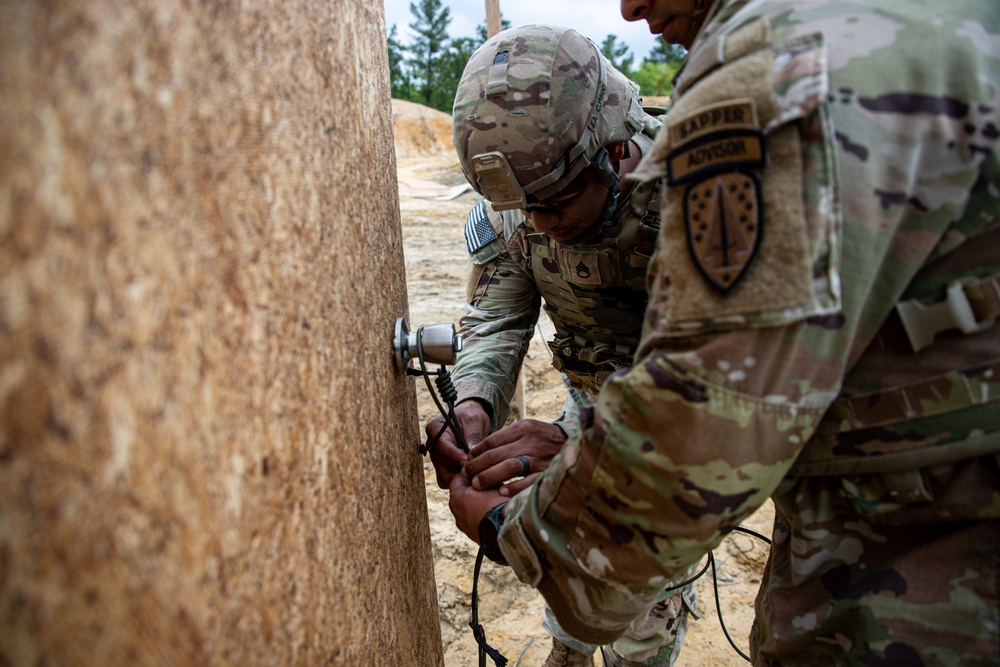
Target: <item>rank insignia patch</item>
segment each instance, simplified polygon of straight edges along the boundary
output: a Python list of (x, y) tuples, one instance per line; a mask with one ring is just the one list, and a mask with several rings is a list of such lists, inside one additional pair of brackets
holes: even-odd
[(557, 249), (560, 275), (570, 283), (577, 286), (600, 287), (613, 276), (605, 253), (592, 250), (582, 250), (574, 246), (562, 247)]
[(746, 274), (759, 247), (762, 233), (763, 209), (759, 180), (753, 173), (741, 171), (731, 171), (716, 174), (693, 183), (686, 188), (684, 201), (685, 225), (689, 250), (695, 265), (713, 288), (724, 294), (732, 290)]

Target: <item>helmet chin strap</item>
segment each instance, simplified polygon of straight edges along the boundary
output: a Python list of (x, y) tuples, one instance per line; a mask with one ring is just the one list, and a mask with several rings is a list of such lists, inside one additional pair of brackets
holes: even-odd
[(617, 211), (621, 192), (617, 164), (611, 166), (609, 153), (603, 146), (595, 155), (588, 168), (594, 169), (598, 174), (602, 182), (609, 190), (607, 201), (598, 219), (590, 230), (571, 242), (563, 245), (581, 245), (589, 242), (598, 237)]

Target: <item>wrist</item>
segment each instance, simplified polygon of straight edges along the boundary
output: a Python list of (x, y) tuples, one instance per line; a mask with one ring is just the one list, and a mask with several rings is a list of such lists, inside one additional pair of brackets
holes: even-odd
[(492, 561), (501, 565), (508, 564), (499, 547), (499, 533), (505, 517), (506, 501), (490, 509), (479, 523), (478, 530), (479, 543), (486, 557)]
[(477, 407), (483, 411), (488, 419), (492, 419), (493, 409), (488, 401), (479, 397), (468, 397), (470, 398), (460, 399), (456, 405), (456, 410), (461, 406), (465, 406), (465, 409), (474, 409)]

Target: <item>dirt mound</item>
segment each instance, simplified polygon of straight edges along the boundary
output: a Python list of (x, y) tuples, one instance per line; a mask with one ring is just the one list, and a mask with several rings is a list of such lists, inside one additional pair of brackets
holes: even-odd
[(643, 96), (641, 100), (644, 107), (649, 106), (658, 107), (662, 107), (666, 105), (670, 98), (670, 96)]
[(397, 157), (407, 158), (411, 157), (434, 156), (453, 151), (451, 140), (451, 115), (417, 103), (396, 99), (391, 99), (395, 144)]

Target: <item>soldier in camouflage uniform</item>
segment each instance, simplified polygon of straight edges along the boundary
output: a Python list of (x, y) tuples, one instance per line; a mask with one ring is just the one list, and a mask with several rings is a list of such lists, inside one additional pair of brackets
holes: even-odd
[(774, 543), (758, 597), (750, 645), (756, 665), (995, 665), (1000, 663), (1000, 409), (1000, 157), (1000, 3), (973, 0), (943, 3), (891, 0), (719, 0), (708, 8), (698, 0), (621, 0), (622, 15), (690, 48), (654, 147), (635, 175), (664, 183), (660, 241), (649, 271), (650, 304), (633, 370), (606, 380), (595, 408), (546, 471), (498, 512), (504, 497), (453, 478), (450, 505), (460, 528), (488, 544), (497, 529), (497, 548), (523, 581), (540, 589), (565, 630), (582, 640), (601, 644), (618, 636), (671, 577), (701, 557), (770, 496), (775, 504)]
[[(454, 112), (454, 142), (469, 182), (485, 197), (469, 214), (465, 234), (471, 258), (467, 312), (460, 325), (465, 344), (452, 371), (458, 398), (456, 412), (470, 443), (505, 425), (517, 376), (543, 304), (556, 330), (550, 345), (554, 364), (570, 388), (561, 418), (552, 425), (528, 419), (501, 430), (473, 449), (467, 461), (449, 432), (431, 452), (443, 488), (462, 467), (477, 488), (500, 486), (509, 496), (528, 485), (558, 452), (567, 435), (578, 431), (580, 405), (589, 406), (606, 376), (629, 367), (639, 340), (647, 299), (645, 277), (659, 231), (659, 183), (620, 185), (620, 176), (633, 169), (651, 148), (660, 123), (642, 110), (634, 84), (614, 69), (593, 44), (575, 31), (552, 26), (530, 25), (508, 30), (494, 37), (472, 56), (459, 85)], [(664, 597), (614, 648), (625, 663), (670, 665), (681, 645), (687, 617), (682, 593)], [(548, 613), (545, 625), (555, 639), (547, 665), (593, 665), (594, 646), (574, 641)], [(441, 429), (441, 417), (426, 426), (429, 439)], [(693, 603), (693, 589), (687, 588), (687, 604)], [(559, 161), (568, 150), (575, 156), (571, 160)], [(521, 443), (528, 437), (536, 443), (528, 448)]]

